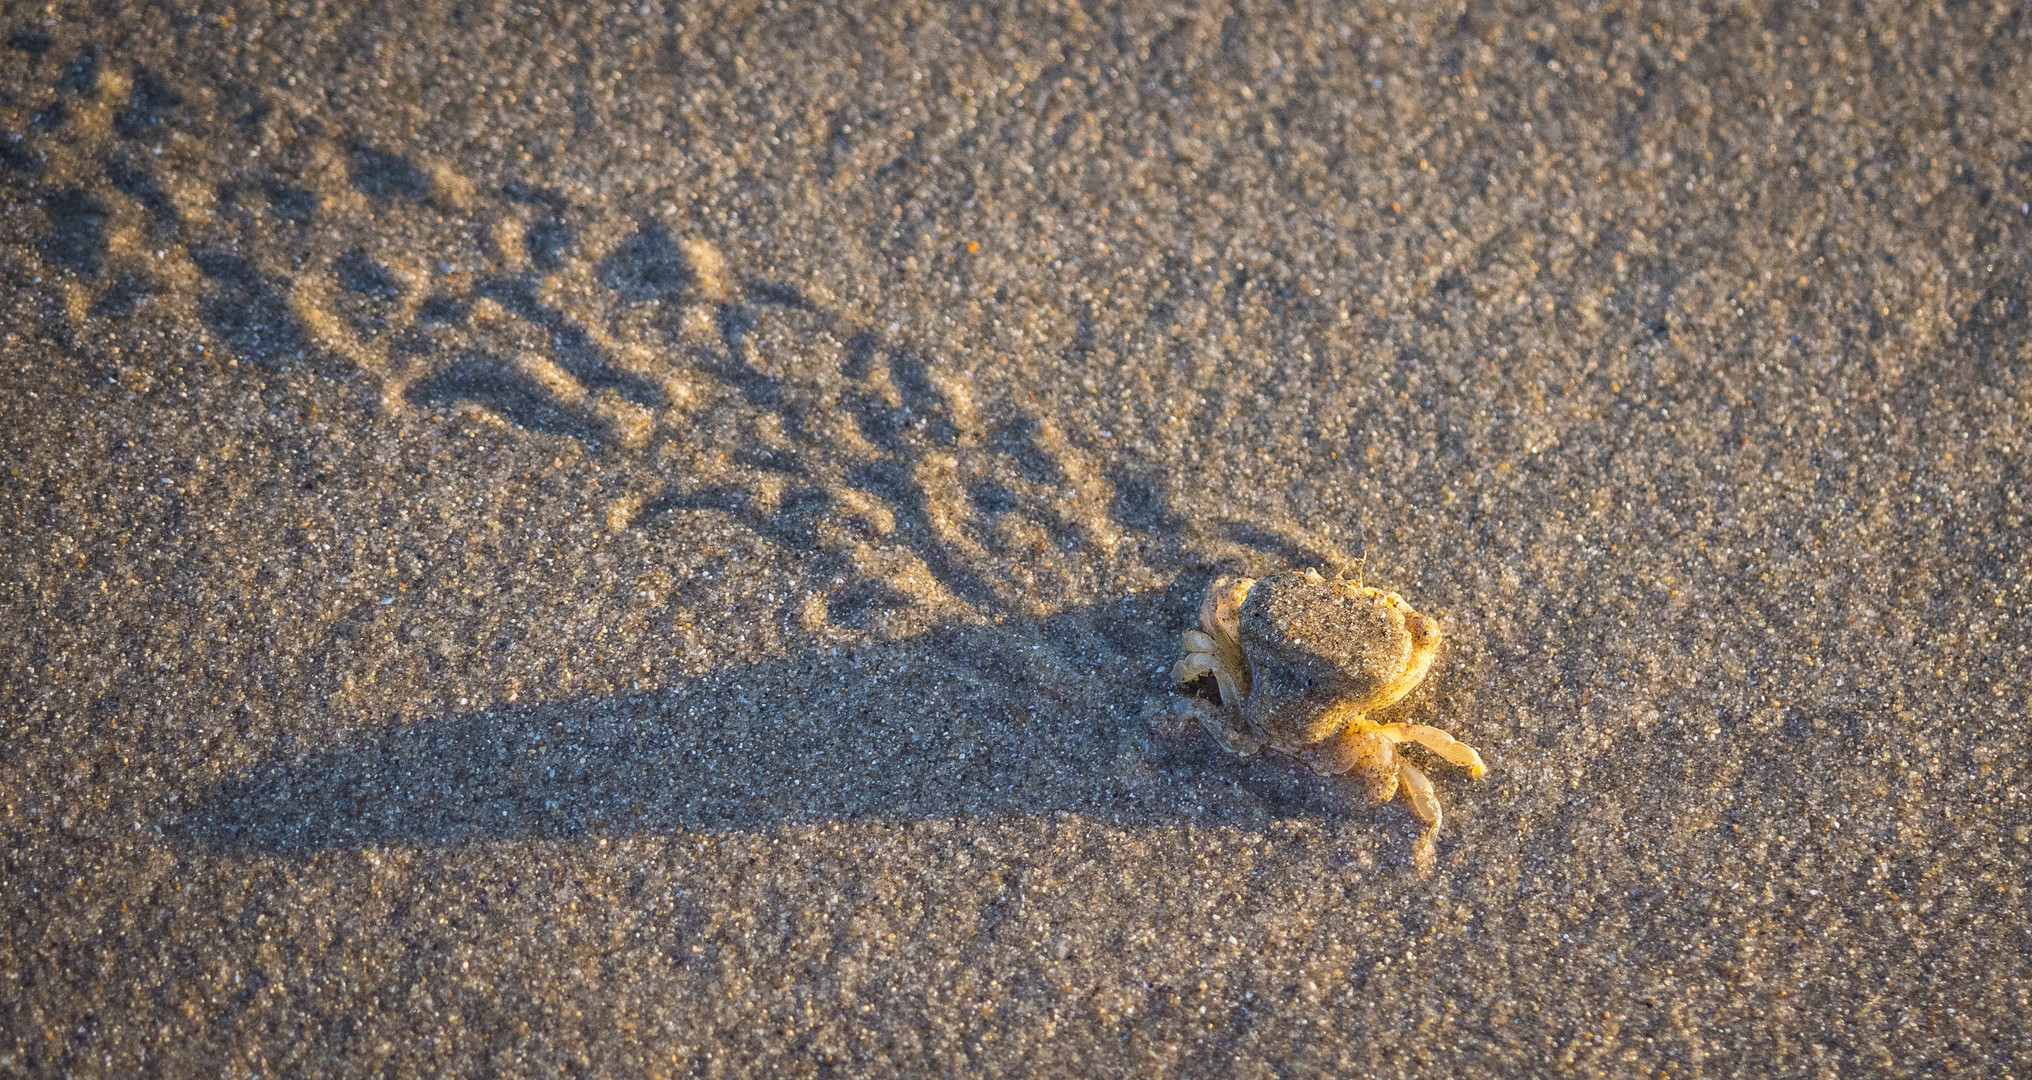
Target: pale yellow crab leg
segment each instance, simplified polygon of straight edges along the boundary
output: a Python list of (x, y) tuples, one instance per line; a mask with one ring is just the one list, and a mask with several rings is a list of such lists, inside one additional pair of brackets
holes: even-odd
[(1399, 759), (1397, 771), (1402, 780), (1401, 791), (1415, 814), (1430, 827), (1430, 831), (1437, 832), (1442, 819), (1442, 811), (1433, 786), (1428, 778), (1410, 762)]
[(1194, 701), (1192, 705), (1204, 728), (1225, 750), (1244, 758), (1253, 758), (1262, 750), (1262, 743), (1240, 721), (1240, 714), (1238, 710), (1210, 706), (1202, 701)]
[(1474, 778), (1486, 774), (1486, 766), (1475, 750), (1440, 729), (1426, 725), (1398, 723), (1383, 726), (1377, 729), (1383, 736), (1395, 742), (1414, 742), (1425, 747), (1450, 762), (1466, 767)]

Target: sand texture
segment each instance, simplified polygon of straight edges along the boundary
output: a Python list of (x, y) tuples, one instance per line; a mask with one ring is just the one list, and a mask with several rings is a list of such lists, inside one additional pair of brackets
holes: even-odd
[[(0, 20), (0, 1076), (2032, 1076), (2032, 778), (2032, 10), (2021, 3), (1029, 4), (7, 3)], [(1485, 778), (1411, 748), (1448, 815), (1425, 873), (1412, 814), (1282, 758), (1236, 759), (1193, 723), (1169, 673), (1209, 581), (1305, 566), (1354, 572), (1439, 619), (1445, 639), (1429, 677), (1387, 717), (1440, 727), (1481, 751)]]

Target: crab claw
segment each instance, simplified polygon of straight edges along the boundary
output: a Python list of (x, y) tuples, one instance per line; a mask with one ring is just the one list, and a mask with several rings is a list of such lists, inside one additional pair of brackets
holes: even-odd
[(1380, 804), (1394, 797), (1398, 789), (1399, 758), (1391, 741), (1372, 728), (1349, 733), (1324, 745), (1304, 752), (1301, 756), (1315, 771), (1323, 775), (1355, 774), (1364, 780), (1370, 800)]
[(1175, 664), (1173, 671), (1174, 681), (1182, 684), (1191, 682), (1201, 677), (1214, 672), (1215, 668), (1212, 657), (1203, 652), (1190, 652)]
[(1240, 708), (1246, 699), (1247, 689), (1242, 680), (1244, 674), (1239, 668), (1230, 666), (1230, 659), (1210, 634), (1195, 630), (1186, 632), (1180, 641), (1186, 654), (1173, 668), (1174, 681), (1183, 684), (1211, 674), (1218, 684), (1222, 702), (1232, 708)]

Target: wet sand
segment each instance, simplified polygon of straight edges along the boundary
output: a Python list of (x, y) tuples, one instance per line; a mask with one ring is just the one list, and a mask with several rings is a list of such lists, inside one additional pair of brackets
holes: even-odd
[[(2025, 1075), (2032, 1070), (2029, 514), (2032, 510), (2032, 27), (2007, 7), (1402, 4), (1299, 8), (396, 6), (0, 7), (0, 475), (7, 518), (0, 626), (0, 1076), (1432, 1075)], [(1414, 865), (1415, 819), (1280, 759), (1235, 760), (1185, 720), (1168, 669), (1212, 578), (1303, 565), (1354, 569), (1442, 620), (1444, 651), (1394, 718), (1440, 726), (1481, 750), (1488, 777), (1428, 760), (1447, 817), (1429, 873)]]

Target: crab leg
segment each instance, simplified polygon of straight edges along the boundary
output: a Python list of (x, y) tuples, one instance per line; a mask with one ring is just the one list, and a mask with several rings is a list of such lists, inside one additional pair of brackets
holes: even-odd
[(1399, 723), (1381, 726), (1378, 730), (1383, 736), (1395, 742), (1414, 742), (1427, 748), (1450, 762), (1468, 768), (1471, 776), (1480, 777), (1487, 772), (1486, 766), (1473, 748), (1455, 739), (1444, 731), (1427, 725)]
[(1431, 831), (1436, 832), (1442, 819), (1441, 807), (1432, 784), (1424, 774), (1409, 762), (1400, 759), (1398, 763), (1398, 773), (1402, 781), (1401, 791), (1415, 814), (1429, 826)]

